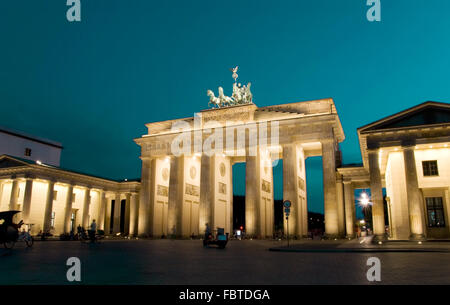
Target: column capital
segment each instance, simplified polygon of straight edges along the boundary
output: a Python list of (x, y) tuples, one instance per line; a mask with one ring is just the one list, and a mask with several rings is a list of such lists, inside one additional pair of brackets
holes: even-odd
[(380, 148), (367, 148), (366, 150), (368, 154), (378, 154), (380, 150)]
[(402, 142), (402, 147), (401, 145), (402, 150), (414, 150), (415, 148), (415, 144), (403, 144)]
[(348, 184), (352, 184), (352, 180), (348, 178), (344, 178), (343, 180), (343, 184), (348, 185)]
[(404, 149), (411, 148), (415, 147), (416, 143), (415, 139), (405, 139), (401, 141), (401, 147)]
[(320, 143), (324, 144), (325, 143), (327, 144), (334, 143), (337, 141), (333, 138), (324, 138), (326, 139), (322, 139), (321, 138)]

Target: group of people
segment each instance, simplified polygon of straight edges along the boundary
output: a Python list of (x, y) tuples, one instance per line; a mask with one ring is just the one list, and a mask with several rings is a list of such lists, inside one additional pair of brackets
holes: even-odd
[(87, 230), (88, 235), (86, 237), (86, 230), (79, 224), (77, 228), (77, 233), (79, 238), (85, 239), (90, 238), (88, 239), (92, 241), (90, 242), (95, 242), (96, 235), (97, 229), (97, 225), (95, 219), (94, 219), (91, 224), (88, 231)]

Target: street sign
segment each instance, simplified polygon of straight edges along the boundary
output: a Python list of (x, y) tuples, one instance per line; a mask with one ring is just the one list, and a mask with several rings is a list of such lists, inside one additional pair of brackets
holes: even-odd
[(291, 202), (288, 200), (287, 200), (283, 202), (284, 207), (286, 208), (290, 208), (291, 206)]
[(286, 207), (285, 206), (284, 211), (286, 218), (289, 217), (290, 213), (290, 207)]

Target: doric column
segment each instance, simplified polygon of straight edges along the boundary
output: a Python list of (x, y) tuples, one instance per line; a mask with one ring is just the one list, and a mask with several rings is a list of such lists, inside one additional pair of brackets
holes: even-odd
[(345, 227), (346, 229), (345, 222), (345, 217), (344, 196), (344, 187), (342, 179), (342, 177), (338, 174), (336, 185), (337, 206), (338, 210), (338, 224), (339, 236), (341, 237), (345, 236)]
[(30, 220), (31, 202), (32, 194), (33, 180), (32, 178), (28, 178), (26, 179), (24, 197), (23, 201), (22, 214), (23, 220), (25, 224), (29, 224)]
[(83, 228), (87, 228), (89, 225), (89, 212), (91, 200), (90, 192), (91, 190), (90, 188), (86, 188), (84, 194), (83, 208), (82, 217), (82, 226)]
[(233, 194), (233, 164), (230, 158), (230, 164), (229, 183), (229, 191), (228, 191), (230, 206), (230, 236), (232, 236), (234, 232), (233, 227), (234, 222), (233, 213), (233, 199), (234, 201)]
[(70, 233), (71, 230), (70, 225), (72, 211), (73, 197), (73, 185), (69, 185), (67, 188), (67, 191), (65, 205), (64, 225), (64, 233)]
[(247, 236), (259, 236), (260, 233), (258, 229), (260, 227), (258, 214), (258, 208), (260, 205), (260, 188), (259, 184), (260, 178), (260, 170), (259, 166), (260, 162), (260, 155), (258, 150), (257, 156), (249, 156), (247, 153), (246, 160), (246, 184), (245, 207), (245, 231)]
[(208, 223), (210, 228), (214, 228), (214, 219), (212, 211), (214, 204), (215, 199), (214, 198), (216, 184), (214, 182), (215, 169), (214, 164), (214, 156), (209, 156), (204, 153), (201, 157), (201, 165), (200, 192), (199, 215), (199, 234), (203, 234), (205, 232), (206, 224)]
[(0, 209), (2, 206), (3, 190), (4, 184), (3, 180), (0, 180)]
[(175, 156), (171, 158), (170, 173), (169, 191), (168, 210), (168, 235), (171, 236), (178, 237), (182, 236), (182, 214), (181, 216), (183, 202), (184, 180), (184, 156)]
[(99, 197), (99, 210), (97, 224), (98, 222), (98, 229), (100, 230), (104, 230), (106, 234), (105, 226), (106, 216), (106, 207), (107, 203), (106, 194), (104, 190), (101, 190), (100, 189), (98, 199)]
[(17, 179), (13, 179), (11, 191), (9, 207), (9, 210), (17, 210), (17, 208), (19, 188), (18, 180)]
[(124, 236), (129, 235), (130, 231), (130, 221), (131, 203), (131, 193), (126, 193), (126, 204), (125, 208), (124, 227)]
[(304, 217), (302, 217), (303, 211), (301, 207), (301, 201), (299, 200), (298, 183), (298, 156), (295, 145), (287, 145), (283, 147), (283, 201), (288, 200), (292, 203), (289, 219), (289, 224), (285, 221), (284, 208), (283, 210), (284, 228), (284, 232), (287, 233), (287, 226), (289, 226), (289, 235), (297, 235), (301, 237), (303, 234), (303, 223)]
[(114, 210), (113, 229), (113, 234), (120, 233), (120, 229), (121, 211), (121, 202), (120, 193), (116, 193), (115, 196)]
[(48, 187), (47, 191), (45, 208), (44, 213), (43, 233), (49, 233), (51, 228), (51, 219), (53, 208), (54, 190), (54, 186), (55, 182), (50, 180), (48, 183)]
[(424, 206), (423, 201), (418, 185), (418, 181), (415, 158), (414, 151), (414, 146), (404, 146), (403, 149), (404, 162), (406, 181), (407, 197), (409, 209), (410, 226), (411, 234), (410, 238), (416, 240), (424, 239), (425, 235), (425, 231)]
[(379, 163), (379, 153), (378, 149), (369, 149), (368, 152), (369, 165), (370, 181), (370, 185), (372, 200), (372, 215), (373, 229), (375, 237), (375, 240), (381, 240), (385, 239), (385, 228), (384, 209), (381, 177)]
[(135, 237), (138, 233), (139, 210), (138, 194), (137, 193), (133, 193), (131, 194), (130, 213), (130, 235)]
[(331, 238), (339, 236), (339, 227), (338, 223), (339, 221), (337, 200), (336, 191), (336, 171), (335, 148), (335, 141), (330, 139), (322, 142), (322, 151), (323, 173), (324, 202), (325, 232), (327, 236)]
[(345, 209), (345, 221), (346, 233), (346, 237), (351, 238), (353, 238), (355, 235), (354, 229), (355, 225), (355, 210), (354, 189), (351, 182), (352, 181), (345, 180), (343, 181), (344, 187)]
[(152, 159), (144, 158), (142, 160), (141, 185), (139, 204), (139, 211), (138, 215), (139, 219), (138, 224), (138, 232), (139, 236), (147, 237), (151, 235), (151, 230), (152, 226), (150, 225), (151, 219), (150, 221), (151, 215), (150, 216), (151, 206), (151, 202), (153, 202), (154, 191), (152, 187), (155, 183), (151, 183), (152, 169), (154, 173), (154, 166), (152, 166)]

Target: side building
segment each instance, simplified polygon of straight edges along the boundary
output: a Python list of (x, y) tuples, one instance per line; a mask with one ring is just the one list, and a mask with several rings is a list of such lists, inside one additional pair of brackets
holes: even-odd
[(61, 143), (26, 134), (27, 133), (20, 132), (2, 127), (0, 127), (0, 155), (7, 155), (14, 156), (28, 160), (40, 162), (54, 166), (60, 166), (60, 162), (62, 147)]
[[(400, 112), (359, 128), (358, 133), (363, 162), (362, 166), (345, 167), (338, 168), (338, 177), (344, 196), (339, 199), (344, 201), (348, 211), (354, 206), (353, 191), (357, 188), (370, 188), (372, 208), (374, 233), (380, 237), (387, 237), (397, 240), (413, 240), (450, 238), (450, 195), (450, 104), (437, 102), (426, 102), (409, 109)], [(384, 214), (383, 197), (382, 188), (386, 189), (387, 210), (388, 218)], [(353, 218), (347, 217), (347, 235), (353, 235), (351, 222)]]
[(32, 235), (41, 232), (47, 232), (57, 235), (64, 233), (68, 233), (79, 225), (86, 227), (95, 219), (97, 223), (98, 229), (105, 230), (105, 234), (116, 234), (120, 233), (124, 235), (133, 234), (137, 232), (138, 203), (139, 181), (118, 181), (97, 177), (63, 169), (58, 167), (3, 154), (0, 158), (0, 211), (13, 210), (21, 211), (17, 218), (23, 219), (25, 224), (32, 224)]

